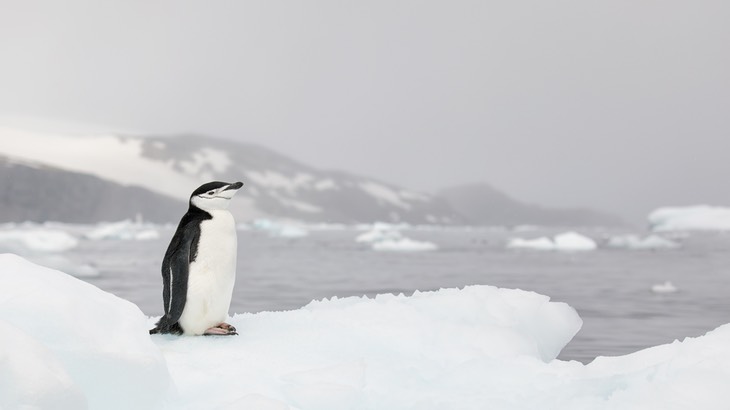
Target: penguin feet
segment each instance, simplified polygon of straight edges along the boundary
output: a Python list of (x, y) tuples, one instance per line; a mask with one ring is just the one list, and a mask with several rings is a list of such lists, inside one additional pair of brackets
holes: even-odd
[(207, 329), (203, 334), (207, 336), (212, 335), (219, 335), (223, 336), (228, 335), (238, 335), (235, 327), (226, 323), (222, 323), (214, 327)]

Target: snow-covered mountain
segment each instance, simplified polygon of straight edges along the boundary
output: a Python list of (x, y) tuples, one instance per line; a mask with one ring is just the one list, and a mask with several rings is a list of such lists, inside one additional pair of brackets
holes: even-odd
[[(122, 188), (150, 191), (148, 195), (134, 199), (133, 203), (146, 203), (142, 209), (135, 210), (148, 219), (160, 219), (149, 214), (151, 208), (162, 207), (170, 222), (178, 219), (184, 206), (171, 207), (169, 201), (186, 202), (191, 191), (201, 184), (210, 180), (243, 181), (245, 185), (231, 205), (232, 212), (241, 221), (262, 217), (288, 218), (307, 221), (336, 222), (368, 222), (380, 220), (397, 222), (446, 224), (460, 222), (459, 216), (442, 199), (368, 178), (337, 171), (325, 171), (305, 165), (263, 147), (196, 135), (169, 137), (105, 136), (74, 136), (34, 133), (0, 127), (0, 154), (13, 160), (5, 162), (6, 170), (13, 169), (14, 186), (30, 185), (51, 179), (55, 190), (74, 192), (89, 184), (89, 176), (96, 177), (95, 183), (108, 183), (107, 188), (97, 188), (98, 192), (108, 189), (129, 195), (131, 191), (118, 191)], [(1, 196), (3, 203), (14, 200), (6, 186), (10, 173), (4, 170), (5, 181), (0, 187), (7, 192)], [(46, 211), (51, 205), (25, 201), (26, 206), (40, 206)], [(100, 219), (117, 218), (115, 215), (97, 215)], [(0, 210), (0, 218), (6, 221), (10, 218)], [(52, 207), (67, 206), (56, 201)], [(129, 217), (136, 215), (130, 208)]]
[(171, 213), (182, 212), (185, 208), (185, 203), (140, 187), (120, 185), (91, 175), (65, 170), (28, 161), (20, 161), (0, 156), (0, 222), (34, 221), (39, 222), (51, 220), (75, 223), (91, 223), (101, 221), (113, 221), (132, 218), (142, 214), (145, 219), (155, 222), (167, 222), (171, 220)]

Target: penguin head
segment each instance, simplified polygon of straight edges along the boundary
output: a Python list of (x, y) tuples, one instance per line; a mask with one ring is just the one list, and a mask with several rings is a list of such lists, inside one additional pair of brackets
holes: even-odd
[(210, 210), (227, 209), (229, 205), (229, 201), (244, 184), (241, 182), (231, 183), (215, 181), (204, 184), (198, 188), (191, 194), (190, 201), (190, 205), (203, 210)]

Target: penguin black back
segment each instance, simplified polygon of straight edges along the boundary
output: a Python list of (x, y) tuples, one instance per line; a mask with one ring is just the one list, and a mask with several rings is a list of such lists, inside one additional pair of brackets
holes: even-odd
[[(181, 219), (165, 253), (161, 269), (163, 281), (163, 294), (164, 314), (149, 333), (196, 334), (235, 334), (235, 328), (224, 322), (229, 306), (235, 274), (236, 245), (235, 222), (227, 210), (229, 201), (238, 189), (244, 186), (242, 182), (228, 183), (216, 181), (201, 185), (190, 196), (188, 209)], [(192, 300), (196, 307), (186, 310), (188, 283), (191, 272), (197, 278), (214, 277), (219, 274), (227, 288), (214, 289), (222, 294), (211, 295), (207, 294), (201, 297), (224, 301), (217, 305), (210, 312), (201, 306), (199, 298)], [(222, 259), (217, 255), (210, 257), (210, 250), (206, 251), (209, 258), (201, 267), (194, 263), (198, 257), (199, 244), (208, 244), (201, 249), (218, 249), (220, 245), (229, 245), (230, 260)], [(214, 236), (220, 234), (221, 238), (210, 238), (212, 226)], [(201, 232), (207, 232), (205, 238), (201, 243)], [(193, 294), (198, 297), (198, 293)]]

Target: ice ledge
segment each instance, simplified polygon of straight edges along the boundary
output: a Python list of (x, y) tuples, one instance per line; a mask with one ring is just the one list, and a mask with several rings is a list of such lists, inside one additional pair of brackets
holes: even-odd
[(581, 322), (573, 308), (532, 292), (478, 286), (402, 295), (380, 295), (374, 298), (356, 297), (315, 301), (298, 310), (235, 315), (231, 320), (241, 334), (235, 338), (148, 336), (149, 320), (132, 304), (63, 273), (35, 265), (13, 255), (0, 255), (0, 408), (184, 408), (317, 409), (474, 409), (487, 407), (505, 409), (609, 409), (684, 408), (725, 409), (730, 401), (730, 325), (723, 326), (703, 336), (614, 358), (599, 358), (587, 365), (553, 359), (578, 330)]

